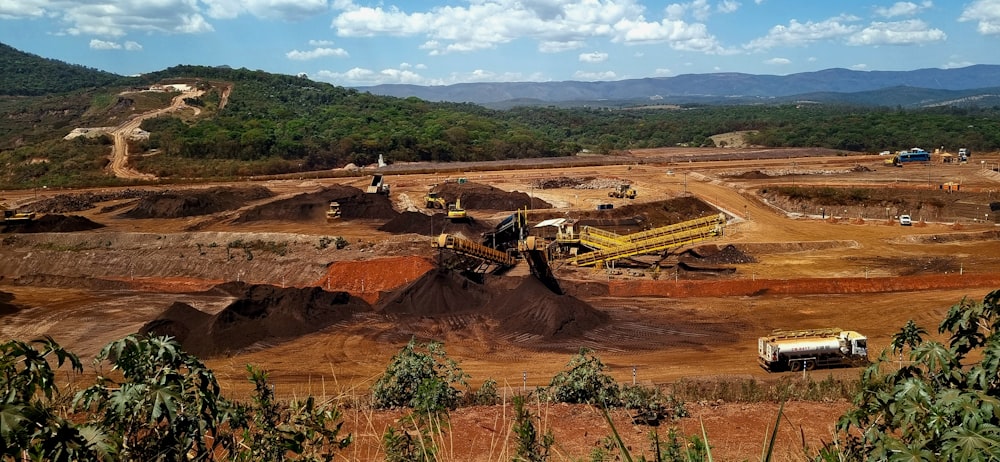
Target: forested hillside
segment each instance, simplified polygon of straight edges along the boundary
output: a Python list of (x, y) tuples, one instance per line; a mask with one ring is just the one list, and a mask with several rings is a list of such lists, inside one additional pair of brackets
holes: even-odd
[[(712, 135), (747, 130), (750, 143), (768, 147), (817, 147), (870, 152), (921, 147), (971, 148), (974, 152), (1000, 149), (1000, 108), (993, 106), (948, 106), (916, 110), (824, 104), (806, 104), (613, 108), (518, 107), (502, 111), (471, 104), (433, 103), (414, 98), (383, 97), (298, 77), (224, 67), (178, 66), (137, 77), (124, 78), (35, 57), (32, 65), (52, 71), (34, 75), (36, 87), (21, 87), (4, 75), (4, 88), (18, 88), (15, 95), (0, 96), (0, 188), (122, 184), (105, 172), (112, 142), (110, 135), (64, 139), (75, 127), (114, 127), (136, 115), (167, 106), (174, 93), (137, 91), (157, 83), (186, 82), (206, 91), (201, 97), (186, 102), (200, 111), (196, 117), (192, 111), (145, 120), (141, 127), (150, 133), (148, 140), (132, 142), (132, 166), (163, 178), (212, 178), (297, 172), (374, 163), (380, 155), (390, 162), (419, 161), (474, 161), (573, 155), (585, 149), (604, 154), (630, 149), (676, 146), (710, 146)], [(27, 59), (25, 54), (4, 49), (0, 59)], [(30, 97), (31, 88), (65, 88)]]
[(41, 57), (19, 51), (0, 42), (0, 95), (36, 96), (68, 92), (90, 87), (99, 87), (113, 84), (123, 77), (110, 73)]

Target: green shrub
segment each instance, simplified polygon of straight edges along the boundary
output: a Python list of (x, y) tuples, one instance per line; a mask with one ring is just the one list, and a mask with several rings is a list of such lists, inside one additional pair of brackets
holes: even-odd
[(455, 408), (462, 393), (452, 385), (461, 385), (467, 387), (465, 380), (467, 376), (460, 368), (457, 363), (447, 357), (442, 345), (438, 343), (419, 344), (412, 339), (392, 359), (386, 370), (374, 385), (372, 389), (375, 408), (398, 408), (407, 407), (423, 412), (433, 413)]
[(549, 387), (549, 394), (556, 402), (592, 404), (605, 407), (617, 407), (621, 405), (620, 393), (619, 388), (613, 377), (605, 373), (606, 367), (596, 356), (590, 355), (590, 350), (582, 347), (577, 356), (573, 357), (567, 365), (568, 369), (557, 374), (552, 380)]

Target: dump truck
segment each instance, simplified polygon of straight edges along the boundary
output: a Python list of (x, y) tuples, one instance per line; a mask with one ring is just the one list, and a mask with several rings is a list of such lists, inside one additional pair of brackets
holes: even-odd
[(617, 198), (621, 198), (634, 199), (636, 196), (636, 190), (632, 188), (629, 184), (621, 184), (618, 188), (608, 193), (609, 197)]
[(371, 182), (366, 191), (367, 193), (376, 194), (389, 194), (390, 190), (389, 185), (384, 183), (383, 174), (374, 174)]
[(826, 328), (824, 329), (796, 330), (775, 330), (770, 335), (758, 338), (758, 360), (762, 368), (770, 372), (812, 370), (818, 368), (849, 367), (868, 365), (867, 337), (857, 332), (844, 330), (837, 328)]

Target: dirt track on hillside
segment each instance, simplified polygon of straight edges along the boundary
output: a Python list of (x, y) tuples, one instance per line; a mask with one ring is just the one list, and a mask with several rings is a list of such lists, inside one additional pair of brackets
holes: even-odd
[[(1000, 285), (1000, 247), (992, 221), (984, 216), (1000, 182), (978, 165), (894, 169), (881, 166), (877, 157), (794, 157), (791, 150), (757, 159), (749, 150), (727, 160), (694, 161), (701, 152), (713, 160), (730, 153), (693, 150), (635, 153), (644, 164), (517, 171), (386, 176), (393, 189), (390, 197), (362, 194), (367, 178), (289, 180), (190, 187), (148, 187), (140, 194), (123, 190), (49, 191), (36, 202), (76, 208), (74, 222), (96, 224), (95, 229), (43, 228), (44, 223), (69, 223), (60, 212), (41, 216), (32, 229), (4, 228), (0, 269), (2, 337), (25, 339), (47, 333), (88, 359), (103, 345), (173, 311), (205, 322), (249, 300), (274, 300), (258, 309), (270, 316), (299, 316), (277, 303), (292, 288), (296, 298), (331, 304), (337, 299), (302, 295), (301, 290), (343, 291), (355, 300), (348, 311), (299, 324), (277, 336), (259, 321), (233, 350), (213, 349), (208, 360), (230, 394), (248, 393), (244, 365), (251, 362), (268, 368), (280, 395), (364, 393), (400, 346), (412, 338), (441, 341), (477, 385), (488, 377), (512, 387), (545, 385), (581, 346), (594, 349), (621, 383), (631, 383), (633, 366), (642, 383), (668, 383), (681, 379), (776, 378), (756, 366), (755, 338), (775, 328), (841, 327), (866, 333), (875, 352), (910, 318), (932, 332), (949, 306), (966, 296), (977, 300)], [(527, 196), (529, 222), (562, 216), (603, 223), (624, 234), (682, 218), (682, 214), (717, 210), (729, 216), (724, 236), (663, 258), (658, 271), (632, 264), (601, 271), (554, 262), (553, 269), (568, 298), (560, 299), (521, 285), (529, 273), (523, 262), (505, 276), (488, 276), (481, 286), (452, 276), (428, 283), (440, 256), (429, 244), (445, 223), (432, 221), (420, 200), (432, 185), (452, 185), (457, 178)], [(881, 207), (820, 215), (818, 206), (783, 211), (785, 204), (758, 192), (776, 184), (902, 186), (909, 192), (960, 178), (966, 188), (983, 192), (947, 210), (949, 221), (926, 220), (903, 228)], [(557, 177), (606, 179), (610, 184), (627, 181), (640, 192), (635, 201), (608, 198), (608, 189), (537, 188), (538, 180)], [(756, 441), (773, 412), (737, 406), (703, 410), (706, 421), (739, 415), (745, 441)], [(471, 238), (511, 214), (512, 209), (468, 206), (477, 228), (460, 228)], [(346, 205), (342, 219), (327, 223), (324, 213), (330, 199)], [(856, 376), (856, 368), (812, 372), (814, 378)], [(829, 440), (828, 421), (809, 423), (808, 434)], [(257, 288), (250, 294), (212, 288), (235, 281)], [(550, 408), (553, 421), (573, 421), (574, 409)], [(6, 194), (20, 205), (34, 203), (33, 192)], [(788, 172), (777, 176), (740, 175), (755, 168)], [(597, 437), (574, 440), (579, 458)], [(720, 458), (753, 457), (743, 447)], [(597, 204), (613, 203), (615, 212), (597, 213)], [(630, 437), (639, 446), (645, 430), (637, 427)], [(689, 159), (693, 162), (656, 163), (663, 158)], [(420, 230), (400, 232), (411, 220)], [(203, 327), (225, 339), (226, 330)], [(239, 326), (240, 316), (222, 315)], [(337, 250), (335, 237), (348, 244)]]

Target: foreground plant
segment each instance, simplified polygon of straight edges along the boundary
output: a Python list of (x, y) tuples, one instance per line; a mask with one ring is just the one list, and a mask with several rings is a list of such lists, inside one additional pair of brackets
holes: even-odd
[(57, 369), (67, 363), (73, 372), (82, 372), (82, 365), (77, 356), (65, 350), (50, 337), (31, 342), (11, 341), (0, 344), (0, 460), (48, 460), (52, 461), (91, 460), (97, 457), (86, 435), (82, 433), (68, 420), (57, 411), (57, 405), (62, 396), (56, 384), (56, 371), (49, 362), (54, 356)]
[[(989, 293), (980, 304), (964, 299), (951, 308), (937, 330), (948, 335), (947, 344), (923, 339), (924, 330), (910, 322), (895, 336), (891, 350), (887, 350), (862, 374), (862, 390), (854, 399), (855, 408), (844, 415), (838, 424), (841, 440), (824, 448), (819, 457), (827, 460), (927, 460), (982, 461), (1000, 459), (1000, 327), (1000, 290)], [(908, 362), (895, 364), (890, 355), (903, 353), (909, 347)]]

